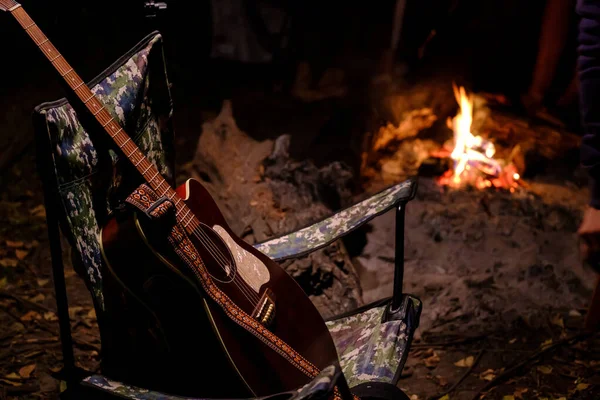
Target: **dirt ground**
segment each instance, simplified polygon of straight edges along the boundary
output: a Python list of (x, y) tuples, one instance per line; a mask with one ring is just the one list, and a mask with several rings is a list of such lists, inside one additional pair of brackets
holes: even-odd
[[(600, 335), (584, 336), (580, 331), (595, 278), (578, 263), (576, 231), (587, 197), (587, 191), (570, 183), (536, 181), (525, 191), (513, 194), (473, 191), (446, 191), (430, 179), (422, 178), (416, 198), (407, 208), (405, 290), (421, 298), (424, 304), (421, 322), (399, 385), (413, 400), (442, 399), (446, 400), (495, 399), (600, 399)], [(4, 173), (0, 195), (0, 399), (54, 399), (60, 387), (52, 375), (62, 366), (41, 185), (36, 175), (33, 149), (29, 148), (15, 165)], [(392, 213), (379, 217), (353, 236), (366, 235), (366, 246), (352, 249), (363, 284), (363, 300), (367, 302), (391, 294), (394, 219)], [(316, 107), (285, 103), (251, 116), (256, 106), (247, 108), (241, 122), (247, 131), (258, 136), (273, 136), (288, 132), (289, 121), (297, 121), (291, 131), (300, 143), (310, 143), (325, 120)], [(78, 276), (69, 267), (66, 273), (77, 365), (92, 371), (98, 369), (100, 342), (90, 296)], [(178, 137), (179, 165), (189, 161), (198, 136), (184, 134)], [(180, 121), (189, 118), (198, 127), (200, 110), (191, 103), (178, 108)], [(9, 120), (9, 127), (29, 124), (28, 115), (20, 111)], [(318, 148), (330, 158), (340, 151), (328, 149), (324, 141)], [(266, 114), (275, 115), (271, 127)]]

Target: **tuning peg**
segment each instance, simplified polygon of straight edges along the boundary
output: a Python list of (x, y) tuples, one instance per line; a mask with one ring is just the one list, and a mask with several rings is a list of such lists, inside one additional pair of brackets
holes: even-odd
[(147, 15), (146, 16), (150, 18), (153, 18), (157, 16), (157, 12), (160, 11), (167, 9), (167, 3), (165, 2), (157, 2), (153, 0), (152, 0), (144, 2), (144, 6), (147, 11)]

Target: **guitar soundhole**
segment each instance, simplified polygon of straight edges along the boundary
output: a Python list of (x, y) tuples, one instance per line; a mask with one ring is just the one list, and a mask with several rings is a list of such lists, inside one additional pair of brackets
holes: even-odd
[(214, 280), (224, 283), (230, 283), (236, 278), (237, 269), (232, 255), (228, 247), (219, 235), (210, 227), (201, 223), (192, 238), (208, 271)]

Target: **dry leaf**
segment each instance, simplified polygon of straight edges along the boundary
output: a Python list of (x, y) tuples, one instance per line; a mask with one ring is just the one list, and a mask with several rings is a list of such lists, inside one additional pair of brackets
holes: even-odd
[(440, 358), (437, 353), (434, 350), (433, 355), (432, 355), (429, 357), (424, 359), (425, 366), (428, 368), (432, 368), (436, 367), (439, 363), (440, 362)]
[(52, 372), (55, 373), (56, 373), (60, 372), (62, 369), (63, 368), (59, 366), (57, 367), (53, 367), (48, 369)]
[(0, 260), (0, 265), (4, 267), (16, 267), (18, 264), (18, 260), (14, 259), (7, 258), (5, 259)]
[(34, 311), (30, 311), (28, 312), (20, 318), (23, 321), (28, 321), (41, 319), (41, 318), (40, 314)]
[(569, 312), (569, 316), (574, 317), (581, 317), (582, 315), (579, 311), (575, 310), (570, 310)]
[(578, 383), (575, 389), (577, 391), (582, 391), (587, 389), (590, 385), (585, 383)]
[(2, 277), (4, 278), (0, 279), (0, 290), (4, 288), (7, 284), (7, 277)]
[(13, 241), (7, 240), (6, 243), (7, 246), (10, 247), (15, 248), (19, 248), (24, 246), (24, 242), (20, 241)]
[(546, 348), (552, 344), (553, 342), (553, 340), (551, 339), (547, 339), (549, 340), (544, 341), (541, 345), (540, 347), (542, 348)]
[(30, 214), (37, 217), (44, 217), (45, 219), (46, 214), (44, 205), (41, 204), (29, 210)]
[(25, 248), (30, 249), (39, 245), (39, 242), (36, 240), (32, 240), (34, 241), (25, 244)]
[(17, 332), (21, 332), (26, 329), (25, 328), (24, 325), (18, 322), (14, 322), (11, 326), (10, 330)]
[(528, 388), (517, 388), (514, 393), (514, 397), (519, 399), (523, 399), (523, 394), (527, 392), (528, 392)]
[(44, 300), (45, 298), (44, 294), (40, 293), (37, 294), (37, 295), (29, 299), (30, 301), (35, 302), (39, 302)]
[(538, 366), (537, 369), (539, 371), (542, 373), (547, 375), (552, 373), (553, 369), (552, 366)]
[(450, 398), (448, 394), (447, 394), (442, 397), (437, 400), (450, 400)]
[(495, 372), (493, 369), (489, 369), (483, 372), (479, 375), (480, 379), (488, 381), (492, 381), (496, 376)]
[(517, 340), (517, 338), (514, 338), (510, 340), (509, 343), (510, 344), (514, 344)]
[(507, 395), (503, 396), (502, 400), (515, 400), (514, 396), (512, 395)]
[(566, 397), (561, 397), (556, 400), (567, 400)]
[(83, 307), (79, 306), (75, 306), (73, 307), (69, 307), (69, 311), (68, 311), (70, 319), (71, 318), (75, 318), (78, 312), (79, 313), (82, 309), (83, 311)]
[(87, 317), (91, 319), (96, 319), (97, 317), (96, 312), (94, 308), (93, 308), (88, 312)]
[(21, 383), (12, 381), (5, 379), (0, 378), (0, 381), (11, 385), (14, 386), (19, 386), (23, 385)]
[(50, 311), (46, 312), (43, 315), (44, 320), (49, 321), (54, 321), (58, 320), (58, 319), (55, 313)]
[(5, 376), (5, 378), (13, 380), (21, 380), (21, 377), (14, 372), (11, 373)]
[(22, 260), (29, 254), (29, 251), (27, 250), (23, 250), (17, 249), (15, 250), (15, 254), (17, 258), (17, 259)]
[(19, 371), (19, 375), (24, 378), (29, 378), (36, 367), (36, 365), (35, 363), (22, 367)]
[(559, 315), (557, 315), (553, 317), (550, 322), (555, 325), (560, 326), (558, 327), (564, 328), (564, 323), (563, 318)]
[(455, 366), (460, 367), (467, 367), (467, 368), (472, 366), (474, 362), (474, 358), (473, 356), (469, 356), (465, 358), (458, 361), (454, 363)]
[(439, 375), (438, 375), (434, 377), (436, 378), (439, 385), (443, 387), (447, 385), (448, 383), (448, 379), (446, 377)]
[(46, 285), (49, 281), (49, 279), (37, 279), (37, 282), (38, 286), (42, 287)]

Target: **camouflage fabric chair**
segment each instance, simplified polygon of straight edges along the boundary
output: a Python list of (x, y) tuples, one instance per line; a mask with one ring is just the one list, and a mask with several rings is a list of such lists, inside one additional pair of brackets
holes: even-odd
[[(85, 114), (77, 113), (67, 97), (37, 106), (32, 116), (36, 132), (38, 169), (43, 183), (62, 345), (64, 367), (59, 376), (68, 386), (62, 397), (72, 394), (77, 398), (182, 399), (174, 393), (157, 393), (75, 367), (68, 311), (60, 233), (68, 240), (73, 265), (89, 289), (96, 310), (103, 348), (109, 340), (105, 325), (108, 317), (105, 312), (99, 234), (102, 221), (128, 194), (127, 160), (121, 160), (108, 146), (104, 148), (100, 139), (83, 129)], [(409, 347), (421, 313), (421, 304), (418, 299), (402, 292), (405, 205), (415, 196), (416, 182), (409, 180), (386, 189), (369, 198), (302, 229), (255, 245), (258, 249), (277, 261), (300, 256), (321, 248), (358, 228), (376, 216), (395, 208), (397, 217), (396, 252), (396, 267), (394, 295), (326, 321), (335, 342), (340, 357), (339, 363), (323, 370), (320, 376), (304, 387), (278, 397), (298, 400), (330, 398), (335, 385), (351, 388), (352, 393), (363, 398), (407, 398), (396, 386), (407, 357)], [(174, 185), (174, 155), (171, 116), (173, 111), (160, 33), (155, 30), (88, 84), (160, 171), (170, 184)]]

